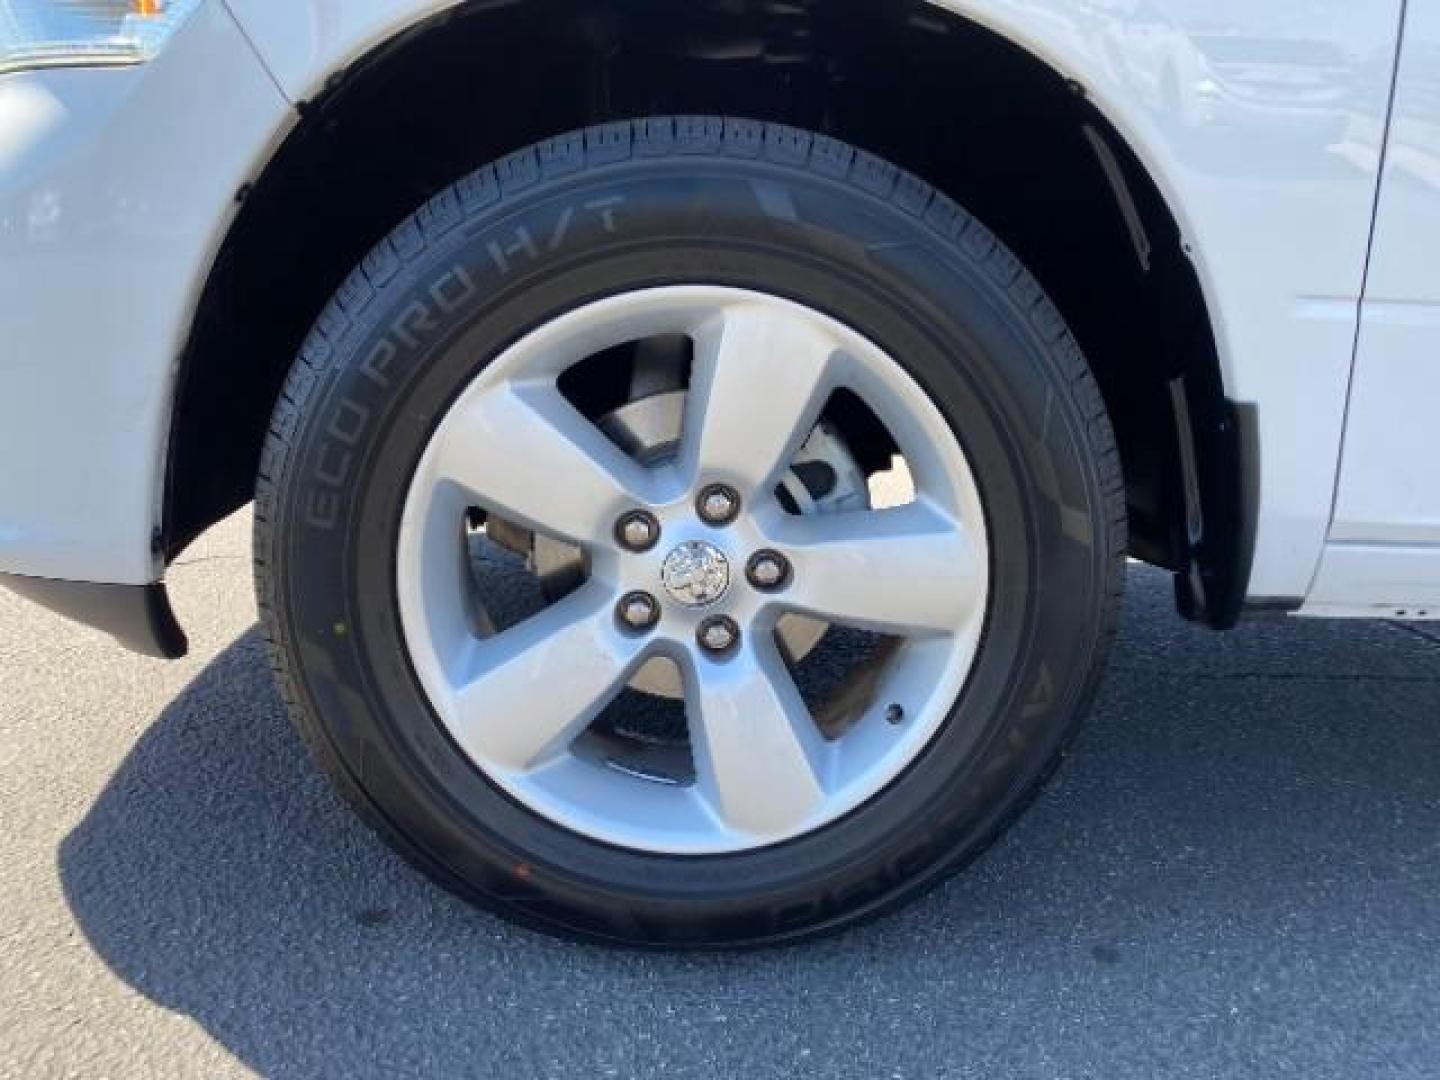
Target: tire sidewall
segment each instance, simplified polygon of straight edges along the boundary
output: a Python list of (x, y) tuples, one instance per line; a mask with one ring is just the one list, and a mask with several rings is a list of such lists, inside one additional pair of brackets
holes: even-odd
[[(396, 835), (446, 883), (531, 920), (611, 939), (756, 939), (817, 929), (898, 897), (978, 853), (1056, 759), (1088, 691), (1106, 616), (1113, 536), (1092, 446), (1045, 332), (1004, 280), (1019, 267), (973, 223), (955, 241), (893, 203), (800, 170), (754, 161), (685, 159), (626, 163), (534, 186), (450, 223), (369, 295), (356, 289), (346, 319), (324, 333), (320, 364), (282, 477), (273, 533), (281, 631), (297, 661), (302, 704), (318, 721), (326, 748)], [(852, 814), (803, 837), (747, 853), (685, 858), (621, 850), (555, 826), (507, 797), (460, 753), (432, 711), (407, 658), (396, 601), (395, 558), (399, 519), (415, 465), (446, 408), (490, 359), (530, 330), (588, 301), (638, 288), (680, 284), (727, 285), (774, 293), (827, 312), (876, 342), (925, 388), (961, 441), (984, 503), (991, 555), (990, 602), (983, 638), (961, 698), (923, 753), (890, 786)]]

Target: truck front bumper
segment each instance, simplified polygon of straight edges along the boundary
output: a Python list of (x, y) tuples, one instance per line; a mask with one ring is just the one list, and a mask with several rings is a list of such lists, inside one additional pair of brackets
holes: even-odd
[[(165, 567), (155, 544), (163, 508), (171, 407), (178, 363), (211, 262), (233, 214), (238, 190), (254, 175), (294, 114), (222, 3), (213, 0), (195, 13), (154, 60), (133, 68), (47, 69), (0, 76), (0, 582), (61, 612), (101, 626), (140, 650), (169, 655), (184, 644), (157, 583)], [(96, 583), (86, 600), (81, 583)]]

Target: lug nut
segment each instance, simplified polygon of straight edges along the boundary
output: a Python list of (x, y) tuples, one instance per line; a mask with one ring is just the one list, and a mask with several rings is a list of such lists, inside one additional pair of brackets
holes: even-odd
[(632, 552), (643, 552), (653, 547), (660, 537), (660, 524), (651, 512), (635, 510), (626, 513), (620, 517), (615, 528), (615, 535), (621, 545)]
[(701, 647), (711, 653), (718, 654), (730, 651), (739, 642), (740, 632), (738, 625), (727, 616), (713, 616), (704, 620), (697, 629), (697, 638)]
[(721, 484), (713, 484), (703, 488), (696, 501), (697, 512), (710, 525), (724, 525), (734, 521), (738, 515), (740, 507), (740, 496), (732, 487)]
[(632, 630), (643, 631), (653, 627), (660, 617), (660, 606), (656, 599), (649, 594), (641, 591), (634, 591), (623, 596), (617, 605), (617, 615), (622, 624)]
[(753, 587), (766, 591), (781, 588), (788, 582), (791, 572), (790, 565), (783, 555), (773, 550), (765, 549), (752, 555), (747, 564), (747, 577)]

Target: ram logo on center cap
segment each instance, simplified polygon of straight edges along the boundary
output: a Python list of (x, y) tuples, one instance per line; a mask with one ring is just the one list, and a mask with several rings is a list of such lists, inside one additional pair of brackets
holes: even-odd
[(702, 541), (687, 541), (676, 546), (665, 558), (661, 569), (662, 582), (668, 595), (680, 604), (690, 607), (704, 606), (719, 600), (729, 588), (730, 570), (728, 558), (715, 545)]

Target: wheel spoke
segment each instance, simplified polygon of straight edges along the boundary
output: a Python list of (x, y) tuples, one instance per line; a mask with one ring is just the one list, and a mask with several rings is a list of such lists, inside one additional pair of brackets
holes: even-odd
[(641, 646), (616, 630), (608, 601), (600, 590), (583, 589), (495, 637), (478, 642), (453, 697), (454, 733), (467, 754), (489, 765), (522, 771), (536, 767), (563, 751), (605, 705), (641, 659)]
[(730, 829), (758, 835), (780, 834), (800, 826), (825, 800), (823, 777), (826, 746), (777, 651), (769, 641), (748, 641), (737, 655), (723, 662), (701, 662), (687, 671), (686, 700), (698, 786), (715, 813)]
[(981, 599), (986, 568), (981, 564), (971, 537), (956, 522), (921, 501), (895, 509), (810, 517), (787, 517), (773, 527), (775, 543), (790, 555), (794, 566), (794, 583), (781, 600), (786, 606), (834, 622), (885, 633), (916, 635), (952, 632), (964, 625)]
[(695, 358), (685, 416), (685, 454), (690, 476), (729, 481), (749, 495), (770, 490), (815, 423), (828, 391), (835, 343), (821, 328), (772, 306), (742, 305), (730, 307), (696, 334)]
[(587, 541), (606, 533), (620, 510), (644, 498), (650, 483), (640, 468), (569, 404), (553, 386), (536, 383), (513, 383), (491, 389), (458, 408), (436, 442), (436, 477), (451, 480), (472, 492), (482, 506), (532, 528), (576, 541)]

